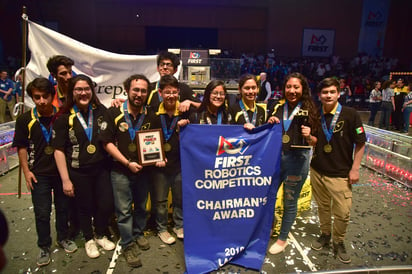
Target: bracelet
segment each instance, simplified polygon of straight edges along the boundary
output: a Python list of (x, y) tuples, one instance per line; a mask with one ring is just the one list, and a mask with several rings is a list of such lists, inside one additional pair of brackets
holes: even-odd
[(309, 135), (308, 139), (306, 139), (307, 143), (310, 143), (312, 140), (312, 135)]
[(130, 163), (129, 159), (126, 166), (128, 169), (130, 164)]

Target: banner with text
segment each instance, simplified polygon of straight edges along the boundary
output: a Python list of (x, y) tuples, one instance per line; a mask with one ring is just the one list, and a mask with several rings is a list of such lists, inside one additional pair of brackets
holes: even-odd
[(303, 33), (302, 50), (302, 56), (325, 57), (329, 57), (333, 55), (334, 49), (335, 37), (335, 30), (319, 29), (304, 29)]
[(261, 269), (265, 256), (272, 226), (277, 189), (279, 184), (281, 149), (281, 125), (266, 125), (258, 128), (251, 132), (247, 132), (242, 126), (226, 125), (188, 125), (182, 130), (180, 135), (182, 168), (184, 228), (185, 235), (184, 246), (187, 273), (206, 273), (217, 269), (228, 263), (234, 264), (257, 270)]
[(390, 0), (363, 0), (362, 18), (359, 38), (358, 53), (366, 53), (372, 56), (382, 56), (383, 52), (386, 29), (390, 5)]
[[(123, 89), (123, 81), (132, 74), (143, 74), (152, 82), (157, 81), (160, 77), (157, 71), (156, 59), (157, 55), (150, 55), (144, 56), (119, 54), (110, 52), (95, 48), (75, 40), (62, 34), (28, 20), (28, 46), (31, 53), (31, 57), (26, 69), (26, 85), (35, 78), (40, 76), (48, 78), (50, 75), (46, 65), (49, 58), (54, 55), (64, 55), (74, 60), (73, 73), (88, 75), (97, 84), (96, 91), (98, 98), (108, 107), (114, 98), (126, 98), (127, 95)], [(27, 95), (27, 102), (32, 102)], [(177, 77), (181, 66), (179, 66), (179, 70), (175, 76)]]

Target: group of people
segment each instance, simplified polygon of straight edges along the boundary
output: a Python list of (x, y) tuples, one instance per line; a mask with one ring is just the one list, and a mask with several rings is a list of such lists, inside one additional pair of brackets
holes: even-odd
[(7, 107), (9, 112), (12, 120), (16, 120), (16, 116), (14, 112), (14, 107), (17, 102), (21, 102), (22, 98), (21, 73), (19, 73), (17, 77), (17, 81), (15, 82), (8, 77), (8, 73), (6, 69), (1, 69), (0, 72), (0, 123), (4, 123), (10, 120), (6, 116)]
[[(190, 123), (203, 124), (238, 124), (249, 130), (267, 123), (279, 123), (283, 127), (281, 166), (281, 180), (284, 184), (284, 210), (279, 238), (268, 250), (273, 254), (281, 253), (286, 247), (288, 234), (296, 217), (298, 197), (310, 169), (314, 196), (319, 206), (321, 236), (312, 243), (312, 249), (319, 250), (329, 245), (332, 236), (335, 254), (344, 263), (350, 262), (344, 243), (351, 207), (351, 185), (359, 180), (359, 169), (366, 139), (360, 118), (354, 109), (339, 104), (340, 88), (339, 82), (333, 78), (327, 78), (321, 81), (318, 89), (322, 106), (320, 110), (314, 104), (308, 82), (301, 73), (291, 73), (285, 78), (283, 98), (272, 110), (256, 102), (259, 95), (259, 83), (254, 75), (246, 74), (239, 79), (239, 89), (240, 99), (231, 106), (227, 105), (227, 92), (223, 81), (213, 80), (207, 85), (202, 102), (195, 98), (190, 88), (173, 77), (180, 62), (177, 56), (168, 52), (159, 52), (157, 59), (157, 69), (161, 79), (153, 84), (142, 74), (133, 74), (124, 81), (124, 87), (127, 94), (127, 100), (115, 99), (108, 110), (99, 100), (95, 93), (93, 81), (86, 75), (72, 76), (73, 61), (65, 56), (52, 56), (47, 65), (51, 74), (58, 82), (55, 88), (47, 78), (37, 78), (28, 84), (27, 91), (36, 107), (17, 118), (13, 144), (17, 149), (26, 184), (32, 195), (40, 253), (37, 259), (38, 266), (47, 265), (50, 261), (50, 217), (53, 189), (56, 212), (57, 244), (67, 252), (75, 252), (78, 248), (69, 234), (69, 225), (78, 225), (85, 239), (85, 250), (90, 259), (100, 256), (98, 245), (107, 250), (113, 250), (115, 246), (110, 237), (109, 220), (115, 215), (120, 236), (120, 245), (127, 263), (131, 267), (141, 266), (138, 249), (145, 250), (151, 248), (143, 233), (148, 223), (146, 206), (149, 193), (151, 200), (151, 212), (158, 237), (166, 244), (173, 244), (177, 238), (184, 239), (182, 196), (182, 182), (179, 143), (179, 129)], [(164, 135), (163, 146), (166, 158), (152, 166), (143, 166), (139, 163), (138, 152), (137, 131), (150, 129), (160, 129)], [(171, 189), (173, 212), (173, 234), (168, 229), (168, 190)], [(310, 147), (315, 151), (310, 160)]]
[[(368, 125), (374, 126), (376, 114), (381, 110), (381, 118), (379, 123), (379, 127), (387, 130), (391, 129), (399, 131), (402, 133), (408, 133), (410, 124), (410, 115), (412, 112), (412, 83), (405, 85), (404, 79), (400, 78), (397, 80), (387, 80), (382, 85), (380, 81), (375, 82), (374, 87), (370, 94), (369, 100), (371, 113), (368, 121)], [(392, 128), (390, 127), (391, 123), (392, 121)]]

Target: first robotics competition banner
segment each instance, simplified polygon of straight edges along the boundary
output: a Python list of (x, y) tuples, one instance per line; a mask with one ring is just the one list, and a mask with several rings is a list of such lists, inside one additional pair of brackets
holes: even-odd
[(281, 125), (263, 125), (250, 132), (246, 131), (243, 126), (227, 125), (188, 125), (181, 130), (180, 137), (181, 162), (182, 166), (184, 231), (185, 233), (184, 248), (187, 273), (207, 273), (217, 269), (228, 263), (242, 266), (248, 268), (260, 270), (264, 261), (273, 221), (276, 193), (279, 185), (281, 150)]
[[(84, 74), (90, 77), (97, 85), (95, 90), (101, 102), (109, 107), (112, 100), (118, 98), (127, 98), (127, 95), (123, 87), (123, 83), (125, 79), (133, 74), (143, 74), (152, 82), (158, 81), (160, 77), (157, 71), (156, 59), (157, 55), (146, 55), (148, 56), (118, 54), (95, 48), (73, 39), (60, 33), (35, 23), (27, 19), (28, 25), (28, 45), (31, 55), (30, 60), (26, 67), (26, 85), (36, 77), (45, 77), (54, 81), (49, 72), (46, 65), (49, 58), (55, 55), (64, 55), (74, 60), (73, 74)], [(25, 96), (25, 102), (28, 107), (35, 107), (29, 96)], [(177, 78), (182, 68), (179, 65), (178, 71), (175, 75)]]

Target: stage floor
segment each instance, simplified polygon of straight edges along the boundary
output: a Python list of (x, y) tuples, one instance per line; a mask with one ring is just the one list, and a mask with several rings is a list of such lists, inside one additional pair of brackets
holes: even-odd
[[(349, 264), (344, 264), (335, 259), (331, 250), (315, 251), (310, 249), (310, 243), (319, 234), (319, 229), (316, 204), (312, 201), (312, 205), (310, 209), (300, 213), (289, 238), (290, 243), (285, 252), (278, 255), (267, 254), (261, 271), (250, 270), (234, 265), (227, 265), (212, 273), (289, 273), (319, 271), (325, 272), (351, 270), (352, 274), (369, 268), (383, 271), (383, 267), (395, 268), (400, 267), (409, 267), (409, 270), (403, 270), (396, 273), (412, 273), (412, 192), (403, 186), (376, 175), (369, 169), (361, 168), (361, 181), (353, 187), (353, 204), (351, 220), (347, 237), (346, 246), (353, 261)], [(10, 235), (4, 249), (9, 262), (2, 273), (148, 273), (184, 273), (185, 267), (183, 248), (183, 242), (178, 240), (174, 245), (166, 246), (151, 232), (147, 233), (151, 248), (147, 251), (142, 251), (140, 257), (144, 266), (135, 269), (128, 267), (123, 257), (118, 255), (117, 251), (104, 252), (98, 259), (89, 259), (84, 250), (84, 241), (80, 239), (76, 240), (80, 248), (77, 252), (68, 255), (59, 248), (53, 246), (52, 261), (49, 265), (41, 268), (36, 266), (36, 258), (39, 251), (36, 245), (36, 234), (33, 209), (31, 197), (23, 183), (23, 196), (19, 200), (16, 195), (18, 176), (18, 169), (14, 169), (0, 178), (0, 207), (6, 215), (9, 225)], [(269, 246), (277, 239), (273, 237), (270, 241)]]

